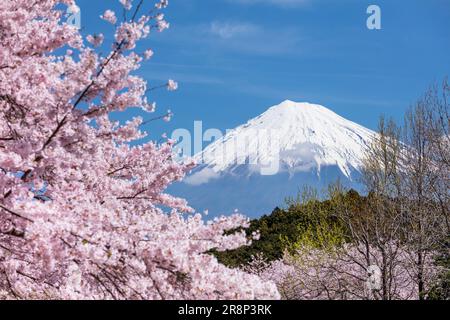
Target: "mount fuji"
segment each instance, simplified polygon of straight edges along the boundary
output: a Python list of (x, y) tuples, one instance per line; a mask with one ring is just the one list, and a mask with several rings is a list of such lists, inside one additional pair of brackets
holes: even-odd
[(319, 191), (338, 179), (345, 185), (359, 190), (362, 186), (358, 183), (365, 151), (377, 133), (340, 116), (323, 106), (307, 103), (299, 103), (288, 100), (270, 108), (261, 115), (234, 129), (212, 143), (194, 158), (199, 165), (181, 182), (170, 187), (169, 192), (187, 199), (192, 207), (199, 211), (208, 210), (213, 216), (231, 213), (236, 210), (254, 218), (269, 213), (277, 206), (283, 206), (286, 197), (295, 196), (304, 185), (316, 187)]

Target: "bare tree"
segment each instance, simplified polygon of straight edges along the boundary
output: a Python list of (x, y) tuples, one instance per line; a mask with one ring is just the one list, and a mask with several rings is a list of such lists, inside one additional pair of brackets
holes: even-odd
[(449, 178), (450, 174), (449, 167), (449, 140), (448, 129), (449, 119), (448, 115), (449, 107), (448, 103), (449, 87), (445, 80), (442, 91), (436, 87), (432, 88), (406, 113), (402, 139), (405, 144), (403, 149), (402, 160), (405, 166), (403, 187), (406, 200), (406, 217), (405, 232), (406, 240), (414, 255), (413, 260), (416, 265), (417, 274), (416, 278), (420, 298), (424, 299), (429, 288), (425, 288), (424, 271), (424, 265), (428, 255), (435, 253), (442, 245), (449, 233)]
[(372, 145), (368, 148), (363, 167), (362, 180), (368, 191), (367, 201), (360, 203), (354, 208), (349, 207), (348, 201), (343, 201), (343, 191), (338, 187), (331, 188), (330, 197), (335, 205), (337, 215), (350, 232), (349, 241), (354, 244), (351, 254), (345, 254), (345, 259), (367, 270), (374, 265), (380, 270), (380, 282), (379, 287), (374, 287), (368, 292), (366, 298), (388, 300), (398, 298), (398, 281), (396, 281), (396, 271), (400, 262), (400, 254), (402, 245), (399, 237), (401, 221), (404, 213), (402, 199), (401, 157), (402, 147), (400, 140), (400, 130), (393, 121), (386, 121), (381, 117), (379, 124), (379, 134), (373, 138)]

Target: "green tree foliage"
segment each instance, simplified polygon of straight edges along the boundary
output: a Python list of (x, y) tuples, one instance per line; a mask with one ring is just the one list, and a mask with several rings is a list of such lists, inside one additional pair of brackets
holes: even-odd
[[(338, 245), (347, 240), (349, 233), (341, 223), (336, 215), (338, 202), (331, 200), (319, 200), (317, 191), (313, 189), (306, 189), (295, 198), (286, 199), (287, 205), (285, 209), (276, 208), (271, 214), (252, 221), (247, 233), (249, 237), (257, 230), (260, 234), (260, 239), (253, 242), (251, 246), (240, 248), (236, 250), (224, 252), (214, 252), (220, 261), (226, 265), (233, 267), (238, 267), (251, 261), (252, 257), (260, 253), (270, 262), (281, 258), (286, 250), (293, 250), (301, 244), (306, 244), (313, 247), (322, 248), (331, 245)], [(343, 193), (339, 205), (345, 204), (356, 213), (360, 211), (365, 201), (365, 197), (360, 196), (357, 191), (351, 190)]]

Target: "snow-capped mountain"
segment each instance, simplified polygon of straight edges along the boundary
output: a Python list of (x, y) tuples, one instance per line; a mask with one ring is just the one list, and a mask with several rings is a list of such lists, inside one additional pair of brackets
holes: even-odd
[(271, 212), (277, 206), (282, 206), (286, 196), (294, 196), (303, 185), (310, 185), (321, 188), (338, 179), (350, 186), (358, 188), (358, 177), (365, 151), (376, 133), (362, 126), (343, 118), (325, 107), (314, 104), (285, 101), (280, 104), (270, 108), (261, 115), (232, 130), (196, 155), (195, 159), (200, 165), (181, 183), (172, 187), (172, 193), (187, 198), (192, 206), (198, 210), (207, 209), (214, 214), (223, 214), (232, 212), (236, 209), (250, 216), (257, 216)]

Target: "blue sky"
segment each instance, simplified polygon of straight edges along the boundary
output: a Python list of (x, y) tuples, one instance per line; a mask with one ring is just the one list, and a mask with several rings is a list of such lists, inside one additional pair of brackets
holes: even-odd
[[(160, 113), (170, 108), (176, 115), (171, 123), (152, 123), (145, 128), (155, 140), (164, 132), (170, 133), (177, 128), (192, 129), (194, 120), (202, 120), (204, 128), (217, 128), (223, 130), (234, 127), (263, 112), (269, 107), (287, 99), (322, 104), (343, 116), (375, 130), (380, 113), (400, 120), (405, 109), (419, 97), (429, 85), (450, 75), (450, 0), (414, 0), (410, 1), (390, 0), (238, 0), (172, 0), (165, 14), (172, 27), (161, 34), (154, 34), (141, 44), (137, 51), (153, 48), (155, 55), (139, 72), (152, 85), (159, 85), (171, 77), (179, 82), (181, 88), (173, 94), (163, 90), (151, 94), (148, 99), (157, 101)], [(77, 0), (81, 9), (83, 33), (103, 32), (111, 38), (111, 27), (98, 17), (107, 8), (120, 9), (117, 0)], [(382, 13), (382, 30), (368, 30), (366, 8), (372, 4), (380, 6)], [(122, 119), (141, 113), (136, 110), (115, 117)]]

